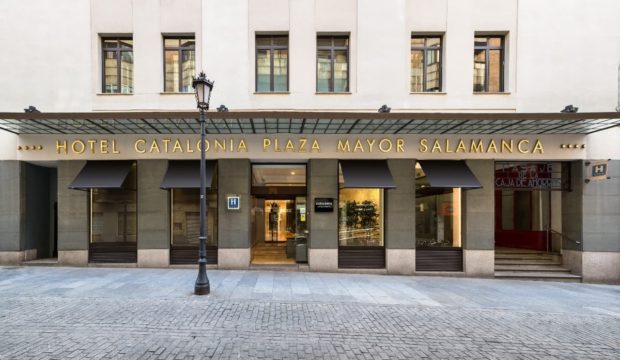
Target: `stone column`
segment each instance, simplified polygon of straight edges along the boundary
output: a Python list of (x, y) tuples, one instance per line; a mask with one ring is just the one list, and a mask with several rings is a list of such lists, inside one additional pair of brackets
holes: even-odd
[[(250, 266), (251, 252), (250, 246), (251, 238), (251, 208), (252, 204), (250, 192), (251, 178), (251, 168), (249, 159), (219, 159), (218, 166), (218, 268), (246, 268)], [(227, 195), (240, 195), (240, 210), (227, 210)]]
[(388, 274), (413, 274), (415, 270), (415, 181), (415, 160), (409, 159), (389, 159), (388, 164), (389, 168), (395, 182), (396, 188), (385, 190), (385, 203), (384, 207), (385, 225), (386, 267)]
[[(563, 263), (574, 273), (582, 275), (584, 282), (607, 282), (616, 283), (620, 282), (620, 226), (620, 160), (609, 161), (608, 168), (608, 180), (596, 180), (585, 183), (587, 176), (585, 162), (580, 160), (571, 162), (571, 192), (563, 192), (562, 203), (562, 232), (566, 237), (563, 242)], [(574, 242), (581, 241), (581, 247)]]
[(58, 200), (58, 263), (61, 265), (73, 265), (84, 266), (88, 264), (89, 237), (89, 192), (87, 191), (69, 189), (68, 187), (84, 166), (87, 161), (77, 160), (62, 160), (58, 162), (58, 180), (57, 184)]
[(160, 185), (167, 168), (168, 160), (137, 160), (137, 167), (137, 232), (137, 266), (142, 267), (165, 267), (169, 265), (170, 229), (170, 214), (169, 191), (160, 189)]
[(494, 160), (468, 160), (467, 165), (482, 185), (482, 189), (462, 190), (463, 218), (462, 222), (464, 271), (467, 276), (490, 277), (494, 276), (495, 230), (494, 220), (495, 216), (494, 200), (495, 192), (494, 176), (495, 166)]
[[(338, 160), (332, 159), (311, 159), (308, 165), (308, 199), (307, 208), (310, 215), (309, 220), (308, 262), (311, 271), (337, 271), (338, 267)], [(334, 198), (334, 211), (318, 213), (314, 212), (314, 202), (316, 198)]]
[(23, 181), (23, 166), (21, 162), (14, 160), (2, 160), (0, 164), (0, 235), (0, 265), (16, 265), (25, 260), (25, 251), (24, 247), (25, 237), (25, 201)]

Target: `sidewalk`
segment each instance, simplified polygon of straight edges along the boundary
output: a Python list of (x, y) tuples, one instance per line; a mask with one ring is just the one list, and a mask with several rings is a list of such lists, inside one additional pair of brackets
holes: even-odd
[(190, 269), (169, 269), (0, 267), (0, 359), (47, 358), (257, 358), (377, 358), (381, 359), (442, 358), (616, 358), (620, 350), (620, 286), (485, 279), (259, 271), (209, 271), (212, 295), (201, 297), (191, 295), (197, 271)]

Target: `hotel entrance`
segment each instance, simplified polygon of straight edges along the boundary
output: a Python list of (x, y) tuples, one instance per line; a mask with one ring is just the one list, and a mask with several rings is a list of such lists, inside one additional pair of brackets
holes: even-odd
[(307, 262), (307, 226), (306, 197), (286, 198), (255, 198), (253, 200), (253, 217), (252, 264), (258, 265), (267, 264), (294, 264), (298, 262)]
[(307, 262), (307, 230), (308, 214), (306, 204), (306, 164), (253, 164), (252, 169), (252, 243), (251, 264), (256, 265), (290, 265)]

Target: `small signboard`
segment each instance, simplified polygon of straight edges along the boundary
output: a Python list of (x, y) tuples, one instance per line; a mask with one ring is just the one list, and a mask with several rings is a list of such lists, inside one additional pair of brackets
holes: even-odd
[(227, 209), (230, 210), (240, 210), (240, 196), (236, 195), (230, 195), (228, 196), (227, 197)]
[(606, 161), (596, 161), (591, 163), (591, 180), (598, 180), (607, 179), (608, 167), (608, 162)]
[(333, 212), (334, 208), (334, 199), (332, 198), (315, 198), (315, 205), (314, 203), (315, 212)]

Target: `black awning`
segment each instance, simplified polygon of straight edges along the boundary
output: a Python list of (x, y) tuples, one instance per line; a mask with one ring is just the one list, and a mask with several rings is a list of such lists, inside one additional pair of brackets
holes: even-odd
[(73, 181), (69, 186), (70, 189), (110, 188), (111, 189), (116, 189), (121, 188), (131, 169), (133, 161), (88, 161)]
[(344, 180), (344, 188), (396, 188), (386, 160), (341, 160), (340, 165)]
[(464, 161), (447, 161), (425, 160), (420, 160), (419, 162), (431, 187), (436, 188), (479, 188), (483, 187)]
[[(160, 187), (163, 189), (180, 188), (200, 188), (200, 160), (176, 160), (168, 162), (168, 168)], [(206, 163), (205, 173), (206, 177), (206, 187), (209, 188), (211, 187), (216, 161), (208, 160)]]

